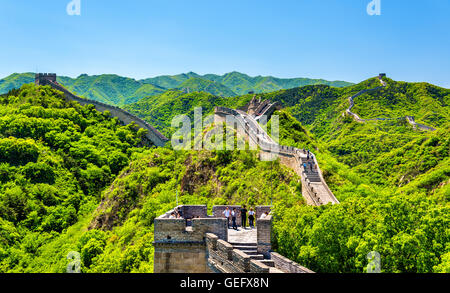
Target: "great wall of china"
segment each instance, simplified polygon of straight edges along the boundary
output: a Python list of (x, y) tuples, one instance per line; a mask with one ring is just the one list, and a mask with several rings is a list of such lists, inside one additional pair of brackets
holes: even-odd
[[(271, 239), (272, 217), (269, 213), (271, 207), (264, 206), (256, 207), (256, 229), (241, 229), (237, 231), (228, 229), (227, 220), (222, 214), (226, 206), (213, 206), (211, 215), (207, 215), (207, 206), (178, 206), (155, 219), (154, 224), (155, 229), (154, 240), (155, 251), (154, 256), (154, 273), (161, 273), (295, 273), (313, 273), (312, 271), (276, 253), (271, 250)], [(170, 218), (171, 213), (176, 209), (182, 214), (182, 218)], [(237, 219), (240, 218), (240, 206), (227, 206), (231, 209), (235, 207), (238, 211)], [(261, 218), (262, 213), (267, 213), (267, 217)]]
[(61, 91), (65, 95), (66, 99), (80, 103), (82, 105), (90, 104), (94, 106), (98, 112), (102, 112), (109, 111), (112, 117), (116, 117), (125, 125), (129, 124), (133, 122), (137, 124), (141, 128), (147, 130), (146, 137), (147, 139), (157, 146), (164, 146), (168, 139), (152, 126), (141, 118), (135, 116), (120, 108), (113, 106), (100, 102), (82, 98), (75, 95), (66, 89), (56, 81), (56, 74), (46, 74), (41, 73), (37, 74), (36, 73), (35, 82), (36, 85), (48, 85), (57, 90)]
[[(223, 107), (215, 107), (215, 123), (227, 123), (227, 116), (235, 117), (239, 125), (237, 128), (238, 133), (246, 139), (249, 143), (250, 147), (260, 147), (260, 158), (263, 160), (272, 160), (278, 156), (282, 164), (294, 170), (300, 176), (302, 184), (302, 194), (308, 204), (317, 206), (330, 203), (335, 204), (340, 203), (329, 188), (324, 179), (318, 163), (317, 158), (314, 153), (310, 152), (309, 161), (307, 153), (302, 150), (292, 147), (279, 145), (273, 141), (263, 128), (259, 125), (254, 117), (241, 110), (236, 110)], [(315, 166), (308, 169), (308, 163), (311, 163), (310, 167)], [(305, 169), (304, 163), (307, 166)]]
[(419, 129), (425, 131), (435, 131), (436, 129), (432, 127), (424, 125), (425, 124), (416, 123), (413, 116), (408, 116), (396, 118), (380, 118), (364, 119), (360, 118), (357, 114), (351, 111), (355, 104), (354, 101), (355, 98), (369, 92), (373, 92), (381, 89), (386, 87), (387, 83), (382, 79), (385, 75), (381, 74), (377, 77), (382, 85), (371, 89), (362, 90), (354, 95), (349, 97), (349, 106), (343, 114), (343, 116), (348, 115), (352, 117), (356, 121), (360, 123), (364, 123), (367, 121), (377, 121), (400, 120), (404, 120), (412, 126), (414, 130)]
[[(208, 272), (223, 273), (313, 273), (312, 271), (272, 251), (271, 239), (272, 222), (269, 206), (256, 207), (256, 229), (242, 229), (235, 231), (228, 229), (227, 219), (221, 215), (226, 206), (213, 206), (212, 215), (208, 215), (206, 206), (180, 206), (154, 219), (154, 273), (204, 273)], [(338, 204), (339, 202), (326, 183), (315, 155), (296, 148), (277, 144), (258, 123), (262, 117), (269, 117), (280, 105), (266, 101), (258, 101), (253, 97), (252, 102), (247, 106), (239, 110), (222, 107), (215, 107), (214, 120), (215, 124), (229, 123), (228, 117), (233, 117), (233, 121), (229, 126), (236, 127), (237, 133), (243, 137), (253, 149), (259, 149), (260, 160), (273, 160), (278, 157), (282, 164), (292, 169), (300, 176), (302, 185), (302, 195), (308, 205), (318, 206), (328, 204)], [(99, 102), (81, 98), (73, 94), (57, 83), (55, 74), (36, 74), (36, 85), (49, 85), (64, 93), (65, 97), (82, 105), (91, 104), (100, 112), (108, 111), (125, 124), (135, 122), (138, 126), (148, 130), (147, 138), (157, 146), (162, 146), (169, 140), (145, 121), (119, 108)], [(373, 89), (363, 90), (349, 98), (350, 105), (344, 114), (350, 115), (360, 123), (370, 120), (391, 120), (390, 118), (362, 119), (352, 111), (355, 98), (365, 93), (378, 90), (386, 86), (380, 74), (379, 79), (382, 85)], [(415, 122), (412, 116), (402, 117), (415, 128), (432, 131), (436, 129)], [(183, 218), (170, 218), (171, 213), (176, 210), (181, 212)], [(228, 206), (238, 210), (237, 223), (240, 226), (240, 206)], [(263, 212), (269, 214), (264, 218), (259, 218)]]

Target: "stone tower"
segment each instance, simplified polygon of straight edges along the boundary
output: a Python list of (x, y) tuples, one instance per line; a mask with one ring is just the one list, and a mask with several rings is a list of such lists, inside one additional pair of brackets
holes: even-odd
[(42, 86), (50, 84), (48, 83), (50, 82), (55, 83), (57, 78), (57, 75), (54, 73), (37, 73), (35, 76), (35, 84), (38, 85), (42, 85)]

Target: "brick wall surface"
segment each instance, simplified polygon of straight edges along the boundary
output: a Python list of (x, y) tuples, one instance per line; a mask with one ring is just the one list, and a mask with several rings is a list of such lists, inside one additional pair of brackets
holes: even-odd
[(270, 255), (270, 259), (275, 262), (275, 267), (286, 273), (314, 273), (314, 272), (304, 267), (285, 257), (277, 253), (271, 251)]

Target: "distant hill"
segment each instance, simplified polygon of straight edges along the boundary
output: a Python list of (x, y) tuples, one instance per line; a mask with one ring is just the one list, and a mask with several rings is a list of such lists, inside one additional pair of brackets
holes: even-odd
[(177, 89), (186, 92), (191, 92), (195, 91), (200, 92), (206, 92), (218, 96), (229, 97), (236, 96), (236, 93), (235, 93), (227, 87), (223, 85), (223, 84), (197, 77), (198, 78), (191, 78), (183, 82)]
[[(264, 93), (308, 85), (323, 84), (338, 87), (344, 87), (352, 84), (344, 81), (328, 81), (324, 80), (303, 78), (283, 79), (269, 76), (265, 77), (259, 76), (255, 77), (251, 77), (245, 74), (237, 72), (233, 72), (222, 75), (208, 74), (202, 76), (193, 72), (169, 76), (167, 75), (139, 80), (134, 79), (111, 74), (96, 75), (90, 76), (86, 74), (82, 74), (76, 78), (72, 78), (63, 76), (58, 76), (58, 81), (70, 90), (81, 96), (113, 105), (124, 105), (136, 102), (145, 97), (158, 95), (168, 90), (180, 90), (185, 92), (202, 91), (218, 96), (231, 97), (246, 94), (251, 91), (258, 93)], [(14, 88), (19, 88), (24, 84), (34, 82), (34, 73), (15, 73), (5, 78), (0, 80), (0, 94), (3, 94)]]
[(207, 74), (202, 77), (206, 79), (221, 83), (240, 95), (246, 94), (251, 91), (258, 93), (265, 93), (283, 89), (287, 89), (309, 85), (323, 84), (338, 87), (343, 87), (352, 85), (352, 83), (341, 81), (327, 81), (322, 79), (292, 78), (285, 79), (268, 76), (261, 76), (253, 77), (237, 72), (233, 72), (220, 76), (221, 75)]
[(13, 89), (17, 89), (21, 87), (24, 84), (34, 82), (34, 78), (35, 78), (33, 73), (26, 73), (18, 74), (20, 73), (15, 73), (3, 79), (0, 79), (0, 94), (4, 94)]

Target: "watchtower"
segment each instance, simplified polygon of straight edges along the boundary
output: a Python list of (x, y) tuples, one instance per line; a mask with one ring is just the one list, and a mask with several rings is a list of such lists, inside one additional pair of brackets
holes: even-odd
[(386, 73), (380, 73), (378, 77), (380, 79), (381, 81), (381, 79), (386, 77)]
[(57, 75), (54, 73), (37, 73), (35, 76), (35, 84), (39, 86), (40, 85), (44, 86), (49, 84), (49, 82), (55, 83), (57, 78)]

